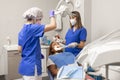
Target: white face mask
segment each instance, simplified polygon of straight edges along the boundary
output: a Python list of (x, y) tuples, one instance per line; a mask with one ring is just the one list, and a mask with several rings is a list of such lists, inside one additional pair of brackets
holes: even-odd
[(70, 22), (73, 27), (76, 23), (76, 20), (74, 19), (70, 19)]

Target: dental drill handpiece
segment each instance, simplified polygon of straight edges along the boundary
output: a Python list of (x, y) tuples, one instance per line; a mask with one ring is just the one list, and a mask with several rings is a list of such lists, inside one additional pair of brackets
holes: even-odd
[(67, 45), (65, 46), (64, 44), (64, 46), (57, 48), (56, 46), (55, 50), (59, 50), (64, 49), (68, 47)]

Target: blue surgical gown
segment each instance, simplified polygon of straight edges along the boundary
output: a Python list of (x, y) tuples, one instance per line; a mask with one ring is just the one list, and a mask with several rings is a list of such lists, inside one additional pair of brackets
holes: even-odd
[(39, 38), (40, 37), (42, 37), (44, 33), (44, 29), (45, 25), (35, 24), (24, 24), (24, 25), (20, 32), (19, 31), (18, 40), (18, 45), (22, 46), (22, 52), (21, 57), (22, 57), (21, 61), (19, 65), (19, 73), (22, 75), (30, 76), (34, 76), (35, 70), (34, 70), (35, 68), (35, 64), (37, 67), (37, 74), (40, 75), (41, 73), (42, 68), (41, 67), (41, 49), (39, 41), (40, 41)]
[[(65, 37), (66, 43), (66, 45), (71, 44), (69, 43), (75, 42), (80, 43), (80, 41), (86, 41), (87, 33), (86, 29), (84, 27), (80, 27), (82, 28), (77, 29), (74, 31), (73, 32), (73, 28), (70, 28), (67, 32)], [(79, 48), (75, 47), (76, 48), (65, 48), (66, 53), (67, 52), (70, 52), (74, 54), (76, 57), (82, 49), (83, 48)]]

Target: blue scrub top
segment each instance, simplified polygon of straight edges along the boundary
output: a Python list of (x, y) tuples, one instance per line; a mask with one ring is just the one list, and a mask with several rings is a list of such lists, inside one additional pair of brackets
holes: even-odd
[(34, 76), (35, 70), (34, 70), (35, 68), (35, 64), (37, 67), (37, 73), (39, 76), (42, 72), (41, 63), (41, 49), (40, 45), (39, 41), (40, 42), (39, 38), (43, 36), (44, 32), (44, 29), (45, 25), (35, 24), (24, 24), (23, 28), (22, 29), (19, 33), (18, 38), (18, 45), (22, 46), (22, 52), (21, 57), (22, 57), (19, 67), (19, 73), (22, 75), (30, 76)]
[[(73, 28), (69, 29), (67, 32), (65, 37), (66, 41), (66, 45), (71, 44), (69, 43), (75, 42), (80, 43), (80, 41), (86, 41), (87, 33), (86, 29), (84, 27), (80, 27), (82, 28), (77, 29), (74, 31), (73, 32)], [(74, 54), (76, 57), (82, 49), (83, 48), (79, 48), (75, 47), (76, 48), (65, 48), (66, 53), (67, 52), (70, 52)]]

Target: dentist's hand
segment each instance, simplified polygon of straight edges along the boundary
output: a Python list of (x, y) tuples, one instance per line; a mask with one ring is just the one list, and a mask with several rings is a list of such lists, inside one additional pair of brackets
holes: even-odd
[(51, 10), (49, 13), (50, 18), (51, 17), (54, 17), (55, 13), (54, 15), (54, 10)]
[(68, 47), (73, 48), (79, 45), (78, 44), (77, 42), (73, 42), (69, 44), (68, 43)]

